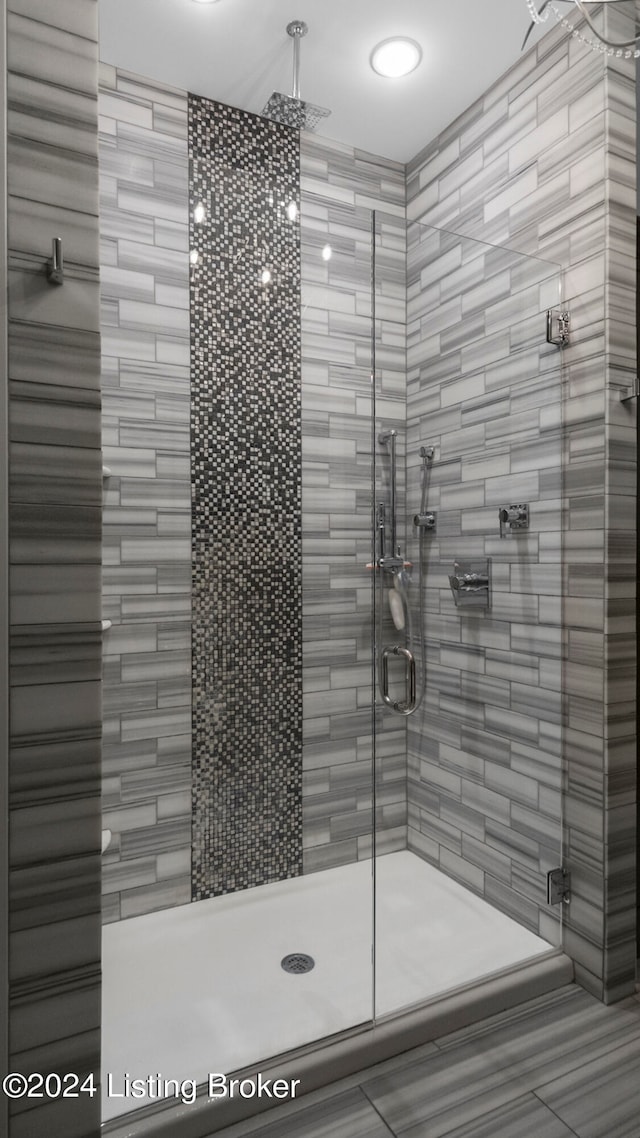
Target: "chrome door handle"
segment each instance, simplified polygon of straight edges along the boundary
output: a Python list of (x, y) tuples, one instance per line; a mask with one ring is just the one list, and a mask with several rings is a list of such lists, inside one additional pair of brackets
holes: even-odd
[[(381, 689), (384, 703), (399, 714), (408, 715), (414, 711), (416, 706), (416, 667), (414, 654), (408, 648), (398, 645), (383, 648), (381, 655)], [(405, 671), (407, 698), (405, 704), (395, 700), (389, 695), (389, 656), (403, 657), (405, 661)]]

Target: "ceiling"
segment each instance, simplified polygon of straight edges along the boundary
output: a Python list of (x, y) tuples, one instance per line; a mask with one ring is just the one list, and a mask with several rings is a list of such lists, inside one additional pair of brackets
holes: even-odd
[[(292, 42), (285, 29), (290, 20), (301, 19), (309, 25), (309, 33), (301, 45), (301, 96), (331, 110), (331, 117), (322, 123), (317, 133), (404, 163), (408, 161), (520, 58), (520, 47), (529, 23), (525, 0), (240, 0), (222, 0), (208, 5), (188, 0), (99, 0), (101, 60), (192, 92), (259, 114), (274, 89), (290, 95), (292, 80)], [(400, 34), (419, 41), (423, 50), (422, 64), (413, 74), (393, 81), (376, 75), (369, 64), (371, 49), (381, 40)]]

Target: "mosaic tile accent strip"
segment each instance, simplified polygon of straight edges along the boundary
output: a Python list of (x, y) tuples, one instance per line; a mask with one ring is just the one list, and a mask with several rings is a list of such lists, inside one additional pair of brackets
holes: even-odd
[[(191, 249), (197, 258), (191, 277), (192, 416), (193, 782), (193, 900), (301, 874), (302, 868), (302, 635), (300, 337), (299, 137), (296, 132), (248, 113), (190, 95), (189, 118)], [(295, 204), (295, 218), (286, 208)]]
[(103, 824), (113, 835), (102, 861), (103, 921), (112, 921), (191, 901), (191, 531), (190, 428), (187, 94), (104, 64), (100, 76), (100, 128), (103, 456), (111, 474), (104, 484), (103, 539), (103, 615), (113, 623), (104, 638), (103, 709)]

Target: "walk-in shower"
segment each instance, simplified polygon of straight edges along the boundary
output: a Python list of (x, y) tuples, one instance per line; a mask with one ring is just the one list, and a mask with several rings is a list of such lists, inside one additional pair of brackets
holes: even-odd
[[(111, 472), (105, 491), (105, 683), (105, 827), (113, 836), (103, 859), (105, 893), (103, 1043), (105, 1071), (161, 1070), (166, 1077), (203, 1079), (212, 1068), (232, 1074), (358, 1031), (365, 1037), (398, 1015), (550, 952), (560, 944), (561, 906), (547, 902), (547, 873), (561, 865), (561, 352), (545, 340), (546, 309), (558, 302), (559, 273), (547, 263), (404, 219), (401, 206), (390, 212), (340, 202), (331, 163), (343, 164), (321, 140), (106, 67), (103, 73), (102, 179), (105, 461)], [(114, 1096), (103, 1103), (108, 1133), (122, 1115), (158, 1104)], [(527, 503), (528, 527), (508, 525), (511, 506)], [(280, 962), (288, 956), (313, 958), (313, 968), (290, 972)], [(379, 177), (377, 166), (357, 157), (357, 179)], [(136, 118), (148, 104), (143, 153)], [(484, 571), (491, 580), (490, 597), (476, 587)]]

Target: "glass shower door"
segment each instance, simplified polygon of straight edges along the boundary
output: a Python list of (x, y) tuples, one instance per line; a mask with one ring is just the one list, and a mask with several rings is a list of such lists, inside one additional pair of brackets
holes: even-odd
[[(140, 247), (138, 268), (176, 297), (179, 271), (182, 341), (168, 341), (164, 314), (154, 314), (153, 329), (104, 329), (106, 439), (110, 440), (105, 579), (114, 628), (107, 641), (106, 823), (113, 836), (104, 866), (111, 920), (103, 937), (103, 1061), (119, 1092), (125, 1075), (150, 1071), (205, 1084), (210, 1068), (228, 1074), (266, 1068), (275, 1057), (372, 1022), (372, 918), (371, 499), (371, 215), (310, 195), (297, 196), (297, 158), (291, 181), (264, 185), (266, 150), (281, 160), (271, 124), (264, 126), (270, 146), (253, 151), (257, 126), (253, 116), (239, 145), (236, 111), (185, 94), (182, 111), (191, 114), (201, 141), (220, 128), (215, 149), (205, 145), (189, 171), (182, 147), (173, 176), (183, 251)], [(108, 246), (126, 245), (133, 221), (125, 207), (137, 157), (125, 125), (138, 96), (127, 89), (106, 99), (125, 116), (104, 133), (103, 158), (108, 180), (102, 219)], [(102, 274), (106, 314), (127, 303), (127, 271)], [(104, 1121), (154, 1102), (104, 1091)], [(147, 146), (164, 180), (169, 168), (162, 125)], [(148, 519), (158, 503), (158, 527)]]
[(303, 688), (302, 879), (318, 937), (301, 935), (300, 943), (321, 943), (314, 972), (299, 985), (303, 1002), (305, 981), (312, 995), (299, 1007), (309, 1041), (372, 1021), (372, 987), (373, 728), (371, 686), (373, 643), (371, 625), (372, 360), (371, 287), (372, 228), (370, 211), (341, 205), (309, 192), (301, 200), (302, 330), (302, 518)]
[[(560, 272), (552, 264), (446, 232), (377, 214), (375, 222), (375, 521), (377, 537), (376, 646), (376, 1016), (383, 1016), (544, 953), (560, 943), (562, 906), (547, 903), (547, 873), (562, 865), (562, 812), (561, 536), (562, 532), (561, 348), (546, 341), (547, 311), (559, 309)], [(396, 760), (387, 754), (387, 740), (394, 737), (407, 754), (405, 801), (393, 804), (405, 826), (387, 826)], [(406, 315), (400, 301), (406, 287)]]

